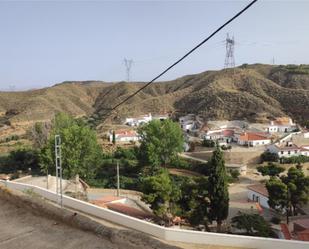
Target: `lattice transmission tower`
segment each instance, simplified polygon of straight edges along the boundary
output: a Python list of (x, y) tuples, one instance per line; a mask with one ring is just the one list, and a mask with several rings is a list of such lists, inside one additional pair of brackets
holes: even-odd
[(234, 48), (235, 45), (234, 36), (231, 38), (230, 38), (228, 33), (227, 32), (227, 37), (225, 42), (226, 44), (226, 52), (224, 68), (234, 68), (235, 66)]
[(128, 59), (124, 58), (124, 63), (126, 70), (126, 79), (128, 83), (131, 79), (131, 69), (133, 64), (133, 60), (132, 59)]

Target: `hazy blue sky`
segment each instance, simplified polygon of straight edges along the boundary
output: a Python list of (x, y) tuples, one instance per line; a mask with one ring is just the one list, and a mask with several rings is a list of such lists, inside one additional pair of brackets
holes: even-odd
[[(221, 24), (246, 5), (249, 1), (122, 1), (96, 1), (92, 2), (70, 1), (62, 2), (58, 1), (8, 2), (0, 1), (0, 90), (25, 89), (47, 86), (67, 80), (93, 80), (116, 81), (125, 79), (124, 57), (132, 59), (136, 62), (132, 68), (132, 80), (148, 81), (171, 63), (207, 36)], [(235, 52), (236, 64), (261, 62), (270, 64), (274, 56), (276, 64), (309, 63), (309, 1), (266, 1), (260, 0), (244, 14), (177, 67), (162, 78), (166, 80), (211, 69), (219, 69), (223, 67), (225, 53), (224, 40), (227, 32), (235, 36), (236, 43)]]

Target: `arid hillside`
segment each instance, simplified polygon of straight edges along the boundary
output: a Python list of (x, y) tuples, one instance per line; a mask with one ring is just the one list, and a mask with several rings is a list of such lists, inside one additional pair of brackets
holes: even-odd
[[(117, 110), (116, 114), (120, 119), (127, 115), (133, 115), (150, 112), (198, 113), (209, 119), (245, 119), (258, 121), (277, 116), (289, 115), (298, 120), (309, 119), (309, 66), (279, 66), (261, 65), (257, 64), (255, 65), (244, 65), (238, 68), (218, 71), (209, 71), (199, 74), (186, 76), (172, 81), (166, 82), (155, 83), (141, 92)], [(105, 109), (113, 106), (128, 96), (144, 84), (142, 83), (119, 83), (103, 89), (96, 102), (94, 108), (97, 114), (104, 114)]]
[[(135, 115), (147, 113), (161, 113), (165, 112), (176, 113), (198, 113), (210, 119), (237, 119), (260, 120), (277, 116), (289, 115), (298, 120), (309, 119), (309, 66), (303, 65), (274, 66), (261, 64), (249, 65), (245, 64), (237, 68), (217, 71), (207, 71), (199, 74), (185, 76), (172, 81), (155, 83), (142, 91), (119, 108), (114, 116), (118, 121), (128, 115)], [(56, 112), (66, 112), (76, 116), (88, 116), (100, 121), (106, 110), (112, 107), (141, 87), (145, 83), (128, 83), (124, 82), (110, 83), (94, 81), (90, 82), (65, 82), (45, 89), (21, 92), (0, 92), (0, 123), (17, 124), (21, 125), (38, 121), (51, 119)]]
[(22, 125), (26, 125), (33, 122), (46, 120), (50, 120), (56, 112), (65, 112), (75, 116), (85, 116), (89, 115), (94, 111), (93, 106), (99, 94), (103, 88), (109, 85), (109, 84), (102, 82), (65, 82), (54, 86), (42, 89), (19, 92), (0, 92), (0, 123), (9, 123), (13, 125), (17, 124)]

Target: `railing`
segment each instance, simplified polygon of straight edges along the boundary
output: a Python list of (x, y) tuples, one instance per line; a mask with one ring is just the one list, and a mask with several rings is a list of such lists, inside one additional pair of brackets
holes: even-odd
[[(70, 208), (95, 216), (122, 226), (136, 230), (156, 237), (168, 241), (175, 241), (189, 243), (236, 247), (263, 249), (277, 248), (284, 249), (302, 249), (309, 248), (309, 243), (300, 241), (296, 241), (276, 239), (256, 237), (245, 236), (214, 233), (195, 231), (180, 229), (167, 228), (141, 220), (103, 208), (96, 206), (92, 204), (63, 195), (63, 205)], [(30, 190), (39, 195), (51, 201), (56, 202), (58, 198), (56, 193), (36, 186), (22, 183), (0, 180), (0, 185), (4, 185), (9, 189), (24, 191)]]

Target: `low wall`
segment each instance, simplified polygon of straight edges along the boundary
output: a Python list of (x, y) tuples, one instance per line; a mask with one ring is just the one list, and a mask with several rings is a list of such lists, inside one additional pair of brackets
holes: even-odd
[[(123, 226), (140, 231), (164, 240), (191, 243), (206, 244), (236, 247), (240, 247), (262, 249), (276, 248), (285, 249), (302, 249), (309, 248), (309, 243), (298, 241), (285, 240), (265, 238), (245, 236), (213, 233), (194, 231), (179, 229), (167, 228), (128, 216), (78, 200), (67, 196), (63, 196), (63, 205), (75, 209)], [(6, 186), (7, 188), (22, 191), (30, 190), (42, 196), (43, 197), (52, 201), (57, 201), (58, 197), (56, 193), (50, 191), (42, 188), (26, 184), (0, 180), (0, 184)]]

